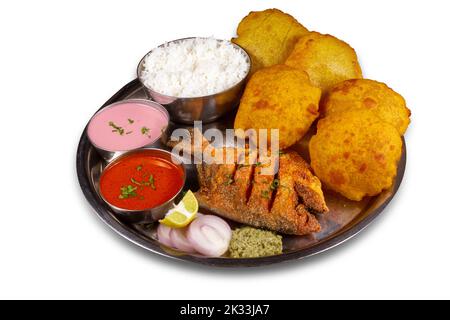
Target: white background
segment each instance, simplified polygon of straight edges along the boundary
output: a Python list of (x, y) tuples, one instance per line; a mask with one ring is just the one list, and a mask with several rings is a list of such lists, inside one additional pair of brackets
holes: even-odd
[[(0, 216), (0, 298), (114, 298), (179, 299), (210, 298), (232, 299), (373, 298), (449, 298), (450, 243), (449, 132), (450, 19), (447, 1), (261, 1), (83, 1), (0, 1), (0, 85), (1, 99)], [(156, 256), (137, 247), (118, 236), (99, 220), (83, 197), (76, 178), (75, 161), (77, 142), (87, 121), (97, 108), (126, 83), (134, 78), (135, 68), (140, 58), (153, 47), (171, 39), (194, 36), (232, 37), (239, 20), (250, 11), (278, 7), (293, 15), (309, 29), (332, 34), (348, 42), (356, 49), (366, 77), (386, 82), (405, 97), (412, 112), (412, 123), (406, 135), (408, 154), (406, 174), (398, 194), (382, 215), (363, 232), (340, 247), (308, 259), (265, 268), (233, 270), (215, 269), (177, 262)]]

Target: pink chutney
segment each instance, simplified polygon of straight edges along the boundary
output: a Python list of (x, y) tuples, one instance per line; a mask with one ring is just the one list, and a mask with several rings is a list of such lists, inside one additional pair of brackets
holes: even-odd
[(142, 147), (153, 143), (160, 138), (163, 130), (167, 127), (169, 120), (168, 116), (160, 105), (150, 102), (124, 101), (104, 108), (94, 115), (89, 124), (87, 134), (92, 144), (101, 149), (109, 151), (126, 151)]

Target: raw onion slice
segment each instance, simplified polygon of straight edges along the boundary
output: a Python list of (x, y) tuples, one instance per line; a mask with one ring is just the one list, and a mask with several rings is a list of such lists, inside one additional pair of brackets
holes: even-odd
[(223, 219), (212, 215), (203, 215), (194, 220), (189, 226), (187, 233), (187, 238), (196, 251), (206, 256), (213, 257), (218, 257), (224, 254), (228, 249), (232, 234), (231, 228), (229, 226)]
[(164, 245), (168, 246), (169, 247), (173, 247), (173, 246), (170, 235), (171, 235), (173, 229), (164, 225), (165, 224), (159, 224), (157, 230), (158, 241)]
[(194, 253), (195, 251), (194, 247), (192, 245), (189, 241), (186, 236), (186, 228), (174, 228), (170, 233), (170, 238), (172, 245), (174, 248), (187, 253)]

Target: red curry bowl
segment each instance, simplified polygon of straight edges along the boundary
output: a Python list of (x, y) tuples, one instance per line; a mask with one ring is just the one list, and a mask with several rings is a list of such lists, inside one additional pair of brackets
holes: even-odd
[(174, 154), (165, 150), (152, 148), (129, 151), (116, 158), (105, 167), (100, 177), (98, 185), (98, 192), (100, 196), (109, 206), (117, 217), (124, 222), (137, 223), (146, 223), (156, 221), (163, 218), (169, 209), (173, 208), (175, 201), (179, 199), (186, 181), (186, 170), (181, 160)]

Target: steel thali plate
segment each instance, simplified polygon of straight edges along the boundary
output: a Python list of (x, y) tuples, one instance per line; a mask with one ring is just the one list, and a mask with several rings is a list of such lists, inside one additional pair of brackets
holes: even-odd
[[(139, 246), (152, 252), (166, 257), (213, 266), (234, 267), (259, 266), (307, 257), (324, 251), (344, 242), (368, 226), (385, 208), (395, 195), (402, 181), (406, 163), (406, 149), (404, 139), (402, 153), (395, 182), (391, 188), (372, 198), (366, 198), (358, 202), (348, 200), (341, 196), (324, 190), (325, 200), (331, 212), (317, 217), (322, 227), (321, 232), (305, 236), (283, 236), (283, 254), (268, 257), (239, 259), (223, 257), (217, 258), (210, 258), (177, 252), (160, 245), (155, 236), (155, 228), (151, 225), (137, 225), (124, 223), (116, 218), (113, 212), (98, 194), (98, 183), (99, 177), (106, 164), (89, 142), (85, 128), (80, 139), (76, 157), (76, 164), (78, 179), (82, 190), (86, 198), (100, 219), (120, 235)], [(136, 78), (126, 85), (105, 103), (102, 107), (121, 100), (132, 98), (146, 98), (145, 92)], [(204, 125), (203, 129), (214, 127), (220, 129), (232, 128), (234, 113), (214, 123)], [(187, 166), (187, 172), (186, 189), (196, 190), (198, 185), (194, 166)], [(294, 147), (304, 158), (308, 159), (307, 148), (308, 136)], [(180, 126), (171, 122), (172, 129)]]

